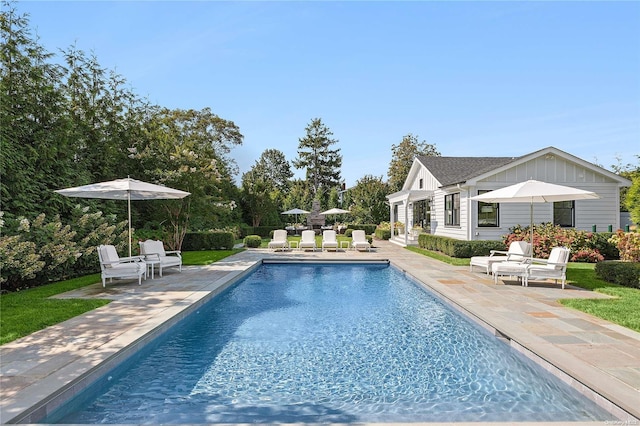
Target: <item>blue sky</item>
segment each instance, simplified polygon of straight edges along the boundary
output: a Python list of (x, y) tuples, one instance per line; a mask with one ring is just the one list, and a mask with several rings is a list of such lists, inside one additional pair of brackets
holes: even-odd
[(519, 156), (551, 145), (607, 168), (621, 161), (637, 165), (640, 152), (640, 2), (554, 2), (318, 1), (195, 2), (145, 1), (25, 1), (16, 3), (18, 11), (30, 14), (30, 24), (47, 50), (55, 53), (74, 44), (81, 50), (95, 53), (101, 65), (124, 76), (136, 93), (167, 108), (211, 108), (214, 113), (237, 124), (245, 137), (243, 146), (231, 151), (242, 172), (247, 171), (266, 148), (280, 149), (291, 162), (297, 155), (298, 144), (308, 123), (318, 116), (331, 129), (343, 156), (342, 174), (349, 187), (366, 174), (386, 177), (392, 149), (409, 132), (436, 146), (443, 156)]

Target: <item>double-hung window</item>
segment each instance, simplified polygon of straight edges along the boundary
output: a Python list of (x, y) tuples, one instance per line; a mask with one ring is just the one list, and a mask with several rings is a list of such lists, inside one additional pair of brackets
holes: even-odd
[[(478, 202), (478, 206), (477, 219), (478, 227), (499, 227), (499, 203), (492, 203)], [(479, 190), (478, 195), (488, 192), (488, 190)]]
[(575, 201), (561, 201), (559, 202), (554, 202), (553, 207), (553, 220), (554, 225), (558, 225), (562, 227), (575, 227)]
[(445, 195), (445, 226), (460, 226), (460, 193), (455, 193), (453, 194)]

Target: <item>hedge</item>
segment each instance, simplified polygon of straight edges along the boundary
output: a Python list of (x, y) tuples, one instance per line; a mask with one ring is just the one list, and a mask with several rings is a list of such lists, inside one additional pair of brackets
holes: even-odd
[(228, 249), (232, 249), (235, 243), (233, 234), (229, 232), (192, 232), (186, 234), (182, 245), (182, 251), (189, 251), (212, 250)]
[(635, 262), (615, 261), (610, 260), (597, 263), (596, 264), (594, 269), (597, 276), (606, 281), (628, 287), (636, 288), (640, 288), (640, 263)]
[(262, 242), (262, 237), (258, 235), (249, 235), (244, 238), (244, 243), (246, 247), (251, 248), (259, 248)]
[(469, 258), (473, 256), (482, 256), (489, 255), (491, 250), (507, 250), (503, 241), (484, 240), (464, 241), (442, 236), (438, 236), (430, 234), (420, 234), (418, 237), (418, 243), (420, 248), (440, 252), (451, 257), (464, 258)]
[(241, 225), (240, 229), (241, 233), (240, 237), (243, 238), (249, 235), (258, 235), (263, 238), (267, 238), (271, 236), (274, 230), (283, 229), (282, 226), (260, 226), (254, 227), (246, 225)]
[(375, 234), (376, 238), (384, 240), (389, 240), (391, 237), (391, 233), (390, 229), (379, 229), (379, 228), (375, 230)]
[(377, 224), (349, 224), (347, 227), (347, 231), (348, 229), (357, 230), (364, 230), (366, 235), (370, 235), (374, 234), (378, 226)]

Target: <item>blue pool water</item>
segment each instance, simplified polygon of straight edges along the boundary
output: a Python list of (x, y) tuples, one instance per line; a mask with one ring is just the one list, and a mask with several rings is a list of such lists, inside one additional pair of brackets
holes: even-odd
[(123, 367), (106, 375), (92, 392), (64, 407), (47, 422), (65, 423), (154, 423), (355, 422), (477, 421), (585, 421), (613, 419), (608, 414), (477, 325), (464, 318), (390, 266), (340, 265), (302, 265), (263, 265), (257, 271), (212, 300)]

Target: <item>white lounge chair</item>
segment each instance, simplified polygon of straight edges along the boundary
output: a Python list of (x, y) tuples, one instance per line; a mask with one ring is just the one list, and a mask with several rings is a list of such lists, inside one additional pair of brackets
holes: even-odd
[(532, 263), (528, 265), (525, 278), (522, 285), (527, 286), (530, 280), (547, 279), (554, 279), (557, 285), (558, 280), (561, 280), (562, 289), (565, 289), (566, 277), (566, 270), (570, 255), (570, 249), (565, 247), (554, 247), (551, 251), (548, 259), (532, 259)]
[(163, 270), (164, 268), (173, 267), (178, 267), (180, 272), (182, 264), (181, 253), (180, 251), (165, 251), (163, 242), (158, 240), (148, 240), (139, 242), (140, 248), (140, 254), (143, 255), (147, 263), (152, 269), (152, 279), (153, 277), (153, 269), (156, 264), (159, 266), (159, 274), (162, 278)]
[(111, 282), (113, 278), (137, 278), (140, 286), (142, 277), (146, 275), (146, 264), (143, 258), (139, 256), (122, 258), (118, 256), (116, 249), (113, 245), (100, 245), (97, 248), (101, 269), (101, 275), (103, 287), (106, 287), (106, 278)]
[(324, 230), (323, 233), (322, 246), (322, 250), (326, 249), (328, 250), (332, 249), (336, 251), (338, 250), (338, 243), (336, 235), (336, 231), (332, 230)]
[(358, 250), (365, 250), (370, 251), (371, 245), (368, 241), (365, 234), (365, 230), (353, 230), (352, 235), (352, 239), (351, 248)]
[(283, 250), (289, 248), (289, 244), (287, 238), (287, 230), (274, 230), (273, 237), (268, 244), (268, 248), (276, 250), (280, 249)]
[(521, 262), (526, 258), (531, 256), (531, 244), (524, 241), (512, 241), (509, 246), (507, 251), (491, 250), (490, 252), (490, 256), (473, 256), (470, 260), (470, 272), (472, 272), (474, 266), (485, 268), (486, 275), (492, 272), (492, 264), (497, 262), (510, 261)]
[(312, 249), (314, 252), (317, 248), (315, 236), (315, 231), (311, 230), (304, 230), (301, 235), (301, 239), (299, 243), (299, 249)]

